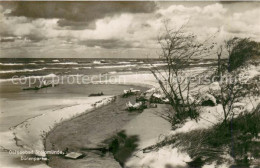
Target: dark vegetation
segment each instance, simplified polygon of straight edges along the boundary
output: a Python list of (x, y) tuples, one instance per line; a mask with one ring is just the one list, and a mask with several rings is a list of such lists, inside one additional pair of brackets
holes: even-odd
[[(235, 37), (228, 40), (220, 47), (220, 51), (217, 53), (218, 59), (218, 63), (217, 72), (218, 76), (223, 78), (219, 78), (219, 83), (221, 90), (218, 92), (213, 94), (221, 105), (223, 106), (224, 114), (223, 118), (226, 125), (234, 115), (233, 108), (234, 103), (239, 102), (240, 99), (254, 95), (255, 96), (259, 96), (259, 89), (255, 82), (260, 82), (252, 80), (247, 83), (242, 83), (244, 82), (239, 81), (238, 77), (241, 72), (241, 67), (246, 66), (248, 61), (260, 57), (260, 46), (258, 42), (252, 41), (248, 38), (239, 38)], [(223, 54), (223, 47), (227, 54), (228, 59), (226, 63), (220, 60)]]
[(122, 95), (123, 98), (125, 98), (136, 95), (140, 95), (140, 91), (138, 90), (134, 90), (134, 91), (130, 89), (131, 90), (129, 90)]
[(136, 96), (136, 102), (147, 102), (148, 101), (147, 94), (145, 91), (144, 93), (142, 93)]
[[(249, 99), (252, 97), (259, 97), (259, 76), (255, 79), (251, 79), (247, 84), (235, 79), (242, 73), (242, 68), (247, 66), (250, 61), (259, 60), (260, 50), (260, 44), (247, 38), (239, 38), (235, 37), (226, 41), (219, 49), (216, 53), (218, 60), (217, 68), (213, 75), (218, 75), (217, 81), (221, 90), (210, 91), (210, 94), (214, 96), (217, 104), (221, 104), (223, 108), (223, 116), (219, 116), (224, 120), (208, 129), (196, 130), (186, 133), (180, 133), (171, 137), (167, 137), (159, 143), (144, 149), (143, 152), (147, 152), (167, 145), (171, 145), (188, 153), (193, 160), (187, 164), (191, 167), (201, 167), (206, 163), (211, 163), (216, 160), (218, 165), (226, 161), (225, 155), (229, 154), (235, 160), (235, 164), (231, 167), (248, 167), (251, 165), (259, 166), (260, 152), (259, 132), (260, 130), (260, 105), (253, 108), (253, 112), (245, 111), (237, 116), (234, 110), (234, 104), (240, 102), (244, 99)], [(160, 87), (173, 109), (165, 114), (160, 116), (171, 123), (174, 130), (188, 118), (197, 120), (199, 118), (200, 106), (215, 106), (215, 102), (209, 100), (205, 100), (199, 103), (195, 101), (190, 100), (189, 95), (195, 97), (199, 95), (191, 94), (192, 86), (189, 80), (185, 81), (179, 80), (183, 73), (183, 68), (188, 66), (188, 62), (196, 55), (204, 56), (214, 48), (214, 44), (208, 46), (206, 41), (201, 43), (197, 41), (197, 37), (184, 31), (184, 26), (176, 30), (169, 29), (166, 24), (165, 33), (157, 40), (161, 46), (162, 54), (159, 56), (168, 64), (163, 72), (155, 67), (151, 71), (160, 86)], [(224, 75), (229, 76), (226, 83), (222, 81)], [(161, 103), (159, 100), (155, 99), (154, 103)], [(221, 58), (226, 56), (228, 59)]]
[(206, 101), (202, 101), (201, 106), (215, 106), (215, 103), (211, 100), (204, 100)]
[(234, 167), (249, 167), (250, 164), (254, 166), (254, 160), (260, 159), (260, 141), (256, 141), (257, 138), (259, 138), (260, 128), (260, 104), (253, 112), (238, 116), (239, 117), (235, 118), (227, 125), (223, 123), (218, 124), (209, 129), (197, 130), (192, 131), (187, 133), (180, 133), (171, 137), (167, 137), (159, 143), (153, 146), (144, 149), (144, 151), (152, 150), (168, 145), (172, 145), (177, 148), (187, 152), (193, 160), (189, 165), (196, 168), (200, 167), (206, 163), (211, 163), (215, 160), (219, 164), (225, 161), (224, 154), (230, 154), (234, 158), (235, 162)]
[(54, 87), (58, 85), (48, 84), (48, 85), (38, 86), (33, 87), (23, 88), (23, 90), (37, 90), (50, 87)]
[(125, 98), (136, 95), (136, 93), (134, 92), (129, 92), (125, 93), (121, 96), (124, 98)]
[(105, 94), (102, 92), (98, 93), (93, 93), (88, 96), (90, 97), (99, 96), (103, 96)]
[(126, 110), (130, 112), (141, 112), (145, 109), (147, 108), (147, 102), (146, 93), (142, 93), (141, 91), (136, 91), (138, 90), (132, 91), (131, 89), (129, 90), (122, 95), (123, 98), (127, 98), (133, 96), (135, 96), (135, 100), (134, 104), (130, 105), (128, 104), (132, 102), (130, 101), (128, 102), (126, 106), (127, 106)]
[(113, 137), (104, 142), (109, 144), (109, 151), (114, 154), (113, 155), (116, 161), (118, 161), (123, 168), (126, 161), (132, 154), (136, 149), (138, 145), (137, 143), (139, 140), (138, 136), (127, 136), (125, 132), (126, 131), (123, 131), (119, 132)]
[(164, 104), (169, 104), (169, 102), (167, 98), (163, 97), (162, 98), (160, 97), (153, 96), (155, 95), (153, 93), (149, 99), (149, 103)]
[(251, 40), (248, 38), (238, 38), (236, 37), (226, 41), (225, 45), (227, 49), (229, 55), (228, 60), (228, 64), (227, 68), (229, 72), (235, 70), (242, 65), (244, 65), (247, 61), (256, 56), (259, 56), (260, 52), (260, 47), (259, 43), (256, 42)]

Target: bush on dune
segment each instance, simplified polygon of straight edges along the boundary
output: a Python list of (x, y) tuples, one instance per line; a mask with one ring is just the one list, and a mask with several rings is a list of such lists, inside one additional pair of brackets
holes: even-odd
[(260, 53), (260, 50), (259, 43), (256, 42), (251, 40), (248, 38), (239, 38), (235, 37), (227, 41), (226, 42), (226, 47), (229, 53), (228, 65), (227, 66), (229, 72), (230, 72), (238, 68), (243, 65), (249, 60), (253, 58), (255, 59), (255, 58), (259, 57)]
[(260, 127), (260, 104), (252, 113), (248, 113), (244, 115), (241, 115), (234, 119), (227, 125), (223, 123), (216, 125), (209, 129), (197, 130), (192, 131), (187, 133), (180, 133), (173, 136), (165, 138), (164, 140), (157, 144), (147, 149), (159, 148), (163, 146), (170, 145), (188, 153), (191, 158), (194, 160), (188, 164), (192, 167), (198, 167), (206, 163), (211, 163), (217, 160), (217, 164), (221, 164), (227, 160), (224, 156), (231, 155), (235, 162), (235, 165), (232, 167), (249, 167), (250, 163), (252, 166), (256, 160), (260, 158), (260, 143), (259, 139)]

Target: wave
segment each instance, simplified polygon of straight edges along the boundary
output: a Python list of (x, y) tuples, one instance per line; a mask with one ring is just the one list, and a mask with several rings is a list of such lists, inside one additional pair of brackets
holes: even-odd
[(52, 62), (61, 62), (58, 60), (52, 60)]
[(93, 67), (72, 67), (72, 69), (78, 69), (76, 70), (81, 69), (91, 69)]
[(37, 76), (40, 77), (55, 77), (58, 76), (52, 73), (44, 76)]
[(145, 62), (141, 61), (140, 62), (136, 62), (141, 64)]
[(58, 63), (49, 63), (47, 64), (54, 65), (58, 65), (56, 64), (65, 65), (77, 65), (79, 63), (75, 62), (66, 62), (60, 63), (56, 62)]
[(92, 67), (78, 67), (81, 69), (92, 69)]
[(44, 63), (46, 61), (44, 60), (39, 60), (35, 61), (32, 62), (35, 62)]
[(159, 63), (155, 64), (152, 64), (152, 65), (157, 67), (160, 66), (166, 66), (168, 64), (166, 63)]
[[(51, 74), (39, 76), (28, 76), (23, 78), (23, 79), (36, 78), (51, 78), (56, 77), (58, 76), (52, 73)], [(7, 79), (0, 79), (0, 83), (3, 82), (12, 81), (16, 81), (21, 79), (19, 78), (11, 78)]]
[(168, 64), (166, 63), (158, 63), (156, 64), (143, 64), (139, 67), (142, 68), (149, 68), (156, 67), (165, 66)]
[(22, 65), (26, 65), (22, 63), (0, 63), (0, 65), (11, 66)]
[(25, 72), (29, 72), (40, 71), (45, 69), (47, 68), (43, 68), (39, 69), (26, 69), (18, 70), (14, 70), (0, 71), (0, 74), (11, 73)]
[(138, 61), (136, 59), (132, 59), (128, 61), (134, 62)]
[(110, 63), (108, 61), (104, 60), (99, 60), (101, 61), (97, 60), (95, 60), (91, 63), (96, 64), (105, 64)]
[(92, 69), (92, 67), (80, 67), (83, 69)]
[(113, 65), (109, 66), (102, 66), (94, 67), (100, 69), (104, 69), (109, 68), (107, 69), (112, 68), (123, 68), (130, 67), (134, 67), (137, 65)]
[(99, 61), (95, 60), (94, 62), (93, 60), (93, 64), (102, 64), (101, 61)]
[(131, 62), (127, 62), (123, 61), (124, 62), (118, 62), (118, 64), (131, 64)]
[(108, 74), (116, 74), (118, 72), (116, 71), (110, 71), (112, 72), (108, 72)]
[(65, 68), (51, 67), (47, 67), (49, 68), (44, 67), (43, 69), (48, 70), (56, 70), (60, 69), (60, 70), (64, 69), (68, 69), (69, 68)]
[(192, 63), (189, 65), (207, 65), (214, 64), (214, 62), (202, 62), (198, 63)]

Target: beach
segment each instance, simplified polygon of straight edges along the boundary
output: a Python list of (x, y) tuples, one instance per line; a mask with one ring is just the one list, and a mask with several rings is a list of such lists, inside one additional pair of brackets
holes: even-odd
[(50, 155), (48, 165), (51, 167), (80, 167), (84, 166), (89, 167), (101, 168), (105, 165), (109, 168), (121, 167), (114, 158), (113, 154), (109, 152), (102, 156), (102, 152), (94, 149), (103, 148), (107, 148), (108, 144), (105, 143), (106, 140), (114, 136), (119, 132), (124, 131), (127, 136), (134, 136), (138, 137), (136, 142), (138, 145), (137, 149), (141, 149), (150, 145), (158, 141), (158, 137), (166, 133), (171, 129), (170, 124), (157, 115), (165, 110), (165, 108), (171, 108), (166, 105), (161, 105), (154, 109), (145, 109), (142, 113), (136, 112), (132, 112), (130, 113), (124, 109), (125, 103), (129, 101), (134, 101), (134, 97), (128, 98), (123, 98), (119, 96), (115, 101), (92, 112), (85, 114), (66, 122), (64, 122), (53, 129), (48, 135), (46, 141), (46, 150), (65, 150), (67, 147), (70, 152), (79, 152), (85, 154), (84, 158), (77, 160), (67, 159), (63, 157)]
[[(61, 85), (54, 87), (46, 88), (36, 91), (33, 90), (29, 91), (23, 91), (21, 86), (12, 84), (9, 82), (1, 82), (1, 132), (1, 164), (5, 167), (34, 167), (32, 166), (46, 167), (45, 161), (25, 161), (20, 158), (24, 155), (10, 154), (9, 150), (20, 151), (29, 151), (34, 150), (41, 151), (36, 154), (44, 157), (44, 139), (48, 132), (60, 123), (85, 113), (91, 112), (95, 109), (110, 103), (110, 102), (114, 101), (114, 96), (117, 95), (122, 94), (123, 90), (133, 87), (129, 85), (92, 85), (94, 84), (86, 85)], [(89, 94), (98, 92), (102, 91), (105, 95), (103, 96), (89, 97)], [(144, 88), (134, 86), (139, 89), (144, 90)]]

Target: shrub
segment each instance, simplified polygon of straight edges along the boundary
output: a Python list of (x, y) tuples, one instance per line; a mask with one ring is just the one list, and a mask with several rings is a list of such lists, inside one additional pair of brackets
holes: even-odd
[(226, 160), (223, 156), (226, 154), (230, 154), (234, 158), (235, 162), (235, 166), (241, 167), (245, 166), (247, 167), (254, 162), (250, 158), (260, 159), (260, 142), (254, 139), (259, 139), (260, 127), (260, 104), (252, 113), (248, 113), (244, 115), (239, 116), (230, 121), (228, 125), (223, 123), (216, 125), (209, 129), (197, 130), (192, 131), (187, 133), (180, 133), (171, 137), (168, 137), (159, 143), (147, 149), (152, 149), (160, 147), (167, 145), (172, 145), (188, 153), (193, 160), (190, 164), (211, 163), (216, 160), (220, 164)]
[(201, 105), (204, 106), (215, 106), (215, 103), (211, 100), (205, 100), (203, 101), (202, 101)]
[(228, 65), (227, 67), (229, 72), (233, 71), (234, 70), (243, 65), (244, 65), (244, 63), (254, 57), (259, 57), (259, 43), (256, 42), (251, 40), (248, 38), (238, 38), (236, 37), (231, 39), (226, 42), (225, 46), (227, 49), (229, 55), (228, 61)]

